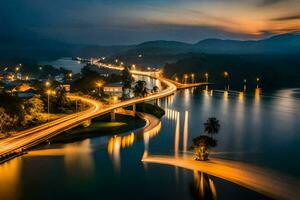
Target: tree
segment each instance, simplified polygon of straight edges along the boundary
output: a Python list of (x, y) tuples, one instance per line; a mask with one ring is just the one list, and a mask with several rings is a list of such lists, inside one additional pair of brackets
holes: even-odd
[(43, 117), (42, 113), (44, 112), (44, 104), (42, 100), (36, 97), (34, 97), (29, 99), (24, 103), (25, 111), (25, 115), (24, 119), (22, 123), (23, 126), (30, 124), (28, 123), (34, 124), (39, 123), (44, 120)]
[(8, 134), (9, 132), (7, 131), (11, 130), (16, 122), (16, 118), (15, 117), (11, 117), (8, 113), (6, 113), (5, 109), (0, 107), (0, 133), (4, 133), (6, 136), (10, 135)]
[(212, 139), (213, 134), (217, 134), (218, 133), (220, 129), (220, 125), (218, 120), (214, 117), (210, 118), (208, 118), (208, 119), (204, 124), (204, 132), (208, 134), (210, 134), (210, 135)]
[(135, 86), (134, 89), (134, 93), (136, 97), (145, 97), (148, 93), (148, 89), (146, 87), (147, 84), (146, 81), (138, 80), (140, 81), (137, 81)]
[(122, 76), (123, 86), (124, 89), (127, 88), (131, 89), (131, 86), (133, 82), (133, 79), (128, 67), (127, 68), (126, 66), (122, 72)]
[(220, 129), (220, 125), (218, 120), (216, 118), (212, 117), (213, 118), (208, 118), (206, 122), (204, 124), (204, 133), (209, 134), (210, 134), (210, 137), (206, 135), (201, 135), (193, 139), (193, 143), (191, 147), (195, 152), (195, 159), (198, 160), (207, 160), (209, 155), (209, 149), (216, 146), (217, 144), (217, 140), (213, 139), (212, 135), (218, 133)]
[(159, 87), (158, 86), (154, 86), (152, 90), (154, 93), (158, 93), (159, 91)]
[(192, 149), (194, 149), (196, 158), (196, 160), (201, 160), (203, 161), (208, 159), (209, 153), (208, 151), (210, 147), (215, 147), (217, 145), (217, 141), (213, 139), (212, 138), (205, 135), (201, 135), (193, 139)]

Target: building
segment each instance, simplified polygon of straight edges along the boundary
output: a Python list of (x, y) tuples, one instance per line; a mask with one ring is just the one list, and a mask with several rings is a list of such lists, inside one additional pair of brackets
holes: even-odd
[(111, 83), (104, 86), (103, 89), (104, 94), (110, 95), (113, 96), (122, 97), (123, 91), (123, 84), (122, 82), (118, 82), (116, 83)]

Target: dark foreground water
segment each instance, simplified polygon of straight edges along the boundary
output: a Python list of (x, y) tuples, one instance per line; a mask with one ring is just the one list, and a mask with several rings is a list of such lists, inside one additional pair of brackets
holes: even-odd
[(252, 163), (285, 173), (294, 177), (300, 178), (299, 170), (300, 166), (300, 90), (294, 89), (281, 90), (265, 96), (251, 95), (246, 97), (238, 95), (225, 95), (221, 93), (206, 94), (200, 90), (189, 89), (178, 92), (173, 96), (160, 101), (161, 106), (166, 109), (166, 114), (162, 119), (160, 131), (146, 136), (141, 134), (128, 133), (116, 137), (106, 136), (90, 139), (68, 144), (53, 144), (33, 152), (26, 156), (20, 157), (0, 166), (0, 200), (26, 199), (30, 200), (43, 199), (152, 199), (214, 199), (217, 195), (217, 199), (269, 199), (261, 195), (228, 182), (211, 176), (202, 175), (205, 181), (204, 189), (200, 193), (197, 184), (201, 178), (200, 174), (174, 167), (155, 164), (143, 164), (140, 160), (145, 150), (149, 148), (150, 154), (170, 154), (179, 153), (190, 146), (192, 138), (203, 132), (203, 124), (208, 117), (217, 117), (221, 124), (221, 129), (217, 137), (218, 145), (214, 150), (218, 152), (220, 156)]

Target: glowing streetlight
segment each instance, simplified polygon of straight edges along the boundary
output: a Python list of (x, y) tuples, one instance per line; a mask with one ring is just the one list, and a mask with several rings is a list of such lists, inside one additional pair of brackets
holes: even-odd
[(228, 91), (229, 89), (229, 74), (226, 70), (224, 73), (225, 80), (226, 78), (226, 83), (225, 90)]
[(247, 88), (247, 81), (248, 80), (244, 79), (244, 92), (246, 92)]
[(71, 81), (73, 76), (73, 74), (72, 73), (68, 73), (68, 75), (67, 75), (69, 79), (69, 81)]
[(260, 78), (256, 78), (257, 86), (256, 88), (260, 88), (259, 87)]
[(175, 81), (178, 82), (178, 77), (175, 77)]
[(56, 93), (54, 90), (48, 89), (46, 92), (48, 96), (48, 110), (47, 108), (48, 112), (48, 116), (47, 121), (49, 121), (50, 106), (50, 95), (55, 95)]
[(116, 103), (118, 99), (118, 97), (117, 96), (113, 96), (113, 103)]
[(97, 88), (98, 86), (99, 96), (101, 96), (101, 88), (103, 84), (103, 83), (99, 81), (97, 82), (96, 83)]
[(191, 76), (192, 80), (192, 83), (194, 83), (194, 78), (195, 76), (192, 72)]
[(115, 59), (115, 63), (118, 63), (118, 59)]
[(208, 81), (209, 74), (207, 73), (205, 73), (205, 79), (207, 83)]
[(184, 83), (186, 84), (187, 83), (188, 75), (186, 73), (184, 76)]
[(51, 83), (48, 81), (46, 81), (45, 84), (46, 87), (50, 87)]
[(132, 69), (135, 70), (136, 69), (136, 65), (134, 64), (132, 64)]

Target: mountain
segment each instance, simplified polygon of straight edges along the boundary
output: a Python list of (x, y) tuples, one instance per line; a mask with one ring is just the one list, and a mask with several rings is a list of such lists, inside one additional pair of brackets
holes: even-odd
[[(160, 59), (163, 60), (169, 61), (168, 58), (172, 57), (171, 61), (179, 54), (197, 53), (216, 54), (242, 54), (246, 55), (257, 54), (300, 54), (300, 34), (289, 34), (277, 35), (266, 39), (258, 40), (234, 40), (208, 39), (202, 40), (194, 44), (184, 43), (184, 42), (160, 40), (146, 42), (135, 45), (129, 45), (109, 46), (93, 45), (71, 44), (49, 39), (39, 38), (34, 35), (25, 37), (21, 35), (15, 36), (0, 34), (0, 56), (3, 57), (11, 56), (32, 57), (40, 58), (41, 57), (53, 57), (72, 56), (93, 57), (102, 56), (111, 57), (111, 59), (120, 58), (134, 60), (141, 54), (152, 59), (155, 57), (164, 57)], [(160, 64), (160, 62), (155, 63)]]
[(259, 40), (250, 40), (246, 41), (236, 40), (207, 39), (199, 42), (194, 45), (194, 52), (199, 52), (215, 54), (300, 54), (300, 35), (296, 34), (284, 34), (282, 35), (278, 35), (271, 37), (267, 39)]

